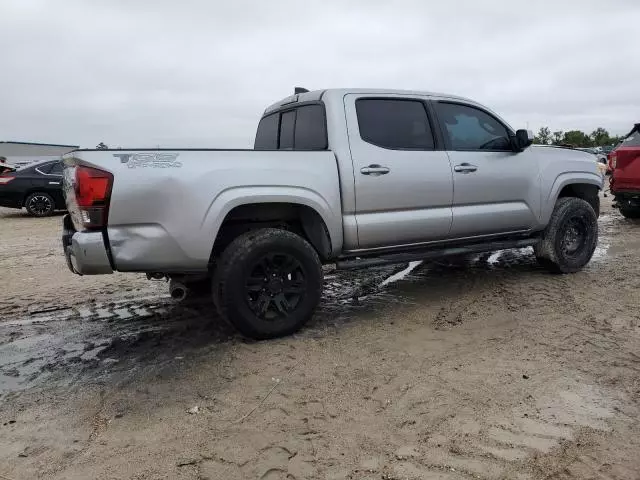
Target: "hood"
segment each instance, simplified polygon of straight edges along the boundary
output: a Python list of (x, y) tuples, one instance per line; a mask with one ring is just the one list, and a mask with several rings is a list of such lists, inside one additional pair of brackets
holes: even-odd
[(593, 162), (597, 160), (597, 156), (591, 153), (566, 147), (549, 145), (532, 145), (530, 148), (534, 149), (537, 155), (541, 155), (566, 159), (579, 160), (581, 159)]

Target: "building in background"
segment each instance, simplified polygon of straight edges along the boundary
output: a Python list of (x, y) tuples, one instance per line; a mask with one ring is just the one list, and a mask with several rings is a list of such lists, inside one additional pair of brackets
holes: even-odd
[(69, 152), (79, 148), (79, 146), (69, 145), (46, 144), (25, 142), (5, 141), (0, 141), (0, 157), (6, 157), (7, 163), (18, 167), (36, 162), (56, 159)]

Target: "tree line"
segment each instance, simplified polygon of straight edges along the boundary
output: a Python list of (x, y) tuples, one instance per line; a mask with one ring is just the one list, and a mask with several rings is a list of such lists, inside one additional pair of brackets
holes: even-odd
[(580, 130), (560, 131), (556, 131), (552, 132), (548, 127), (542, 127), (534, 137), (534, 144), (551, 145), (570, 145), (574, 147), (584, 148), (600, 146), (617, 145), (623, 138), (623, 136), (611, 136), (607, 130), (601, 127), (588, 134)]

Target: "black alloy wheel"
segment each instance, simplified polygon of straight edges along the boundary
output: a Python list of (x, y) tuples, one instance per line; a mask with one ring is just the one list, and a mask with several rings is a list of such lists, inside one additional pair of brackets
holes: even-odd
[(287, 253), (275, 253), (269, 252), (248, 268), (245, 284), (246, 297), (249, 307), (258, 318), (265, 320), (273, 320), (283, 317), (287, 317), (303, 299), (306, 291), (306, 279), (307, 275), (303, 266), (294, 256)]
[(28, 196), (25, 202), (25, 208), (29, 214), (35, 217), (45, 217), (51, 215), (55, 208), (53, 199), (48, 195), (44, 193), (35, 193)]

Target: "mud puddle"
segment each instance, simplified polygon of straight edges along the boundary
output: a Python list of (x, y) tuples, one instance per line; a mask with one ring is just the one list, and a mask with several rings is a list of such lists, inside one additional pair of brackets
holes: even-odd
[[(216, 315), (213, 305), (208, 301), (177, 305), (169, 298), (165, 285), (157, 284), (135, 294), (121, 295), (114, 294), (111, 301), (81, 303), (77, 305), (31, 304), (29, 314), (6, 318), (0, 325), (0, 395), (30, 387), (44, 381), (60, 383), (73, 382), (81, 378), (100, 379), (112, 374), (142, 368), (159, 368), (224, 343), (246, 341)], [(531, 247), (446, 259), (433, 262), (421, 262), (356, 271), (325, 270), (324, 297), (317, 314), (300, 335), (321, 336), (329, 329), (336, 329), (365, 312), (388, 306), (414, 303), (418, 297), (427, 299), (440, 294), (449, 295), (458, 288), (471, 291), (478, 280), (489, 281), (496, 270), (503, 272), (524, 270), (529, 271), (539, 270)], [(610, 214), (600, 217), (600, 242), (593, 259), (594, 265), (609, 258), (611, 238), (619, 227), (619, 219)], [(443, 285), (460, 285), (443, 290)]]
[[(167, 294), (127, 297), (115, 296), (112, 302), (91, 302), (74, 306), (37, 305), (31, 308), (32, 313), (7, 319), (0, 323), (0, 395), (30, 387), (44, 381), (58, 383), (75, 382), (82, 376), (97, 380), (109, 375), (146, 367), (159, 368), (222, 343), (246, 341), (218, 317), (211, 302), (203, 301), (175, 304)], [(326, 271), (324, 298), (318, 313), (303, 334), (314, 335), (348, 320), (357, 311), (372, 307), (379, 302), (401, 301), (383, 293), (386, 280), (405, 267), (391, 266), (359, 272)]]

